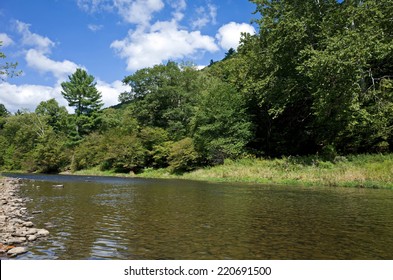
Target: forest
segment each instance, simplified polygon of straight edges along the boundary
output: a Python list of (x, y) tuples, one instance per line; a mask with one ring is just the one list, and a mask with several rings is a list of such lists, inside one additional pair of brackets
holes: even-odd
[[(363, 0), (338, 1), (334, 0), (251, 0), (255, 5), (254, 23), (258, 28), (257, 35), (243, 34), (238, 50), (230, 49), (221, 61), (211, 61), (210, 65), (199, 71), (192, 63), (178, 63), (173, 61), (139, 70), (123, 79), (130, 91), (119, 94), (119, 105), (104, 109), (100, 92), (96, 89), (95, 78), (84, 70), (79, 69), (61, 84), (63, 96), (75, 111), (71, 114), (54, 99), (42, 101), (33, 112), (20, 110), (13, 115), (0, 103), (0, 170), (54, 173), (95, 168), (125, 173), (140, 173), (148, 168), (157, 169), (164, 168), (172, 173), (184, 173), (201, 167), (221, 165), (224, 161), (248, 158), (280, 158), (284, 156), (300, 156), (315, 155), (333, 162), (342, 156), (358, 154), (388, 154), (393, 152), (393, 0)], [(14, 65), (1, 65), (2, 75)]]

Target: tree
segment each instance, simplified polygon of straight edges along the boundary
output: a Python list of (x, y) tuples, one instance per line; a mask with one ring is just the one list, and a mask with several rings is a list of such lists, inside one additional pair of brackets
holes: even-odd
[(10, 113), (9, 112), (4, 105), (5, 104), (0, 104), (0, 117), (5, 117), (9, 116)]
[[(15, 70), (18, 64), (19, 63), (11, 63), (7, 62), (4, 64), (0, 64), (0, 80), (3, 81), (4, 81), (6, 77), (10, 77), (17, 76), (21, 74), (21, 71), (17, 71)], [(6, 57), (6, 55), (2, 52), (0, 52), (0, 59), (5, 59)], [(2, 45), (2, 41), (0, 41), (0, 48)]]
[(222, 164), (226, 158), (236, 158), (242, 154), (251, 138), (252, 134), (251, 130), (252, 126), (246, 111), (245, 100), (240, 93), (235, 90), (233, 86), (218, 79), (213, 77), (206, 77), (204, 83), (206, 87), (199, 96), (195, 114), (192, 121), (193, 135), (196, 149), (210, 164)]
[(180, 173), (190, 171), (196, 168), (198, 162), (199, 156), (195, 148), (193, 140), (190, 138), (186, 138), (174, 143), (171, 148), (170, 153), (168, 157), (169, 166), (170, 170), (174, 173)]
[(199, 90), (198, 79), (199, 72), (193, 67), (188, 65), (179, 65), (174, 62), (169, 62), (165, 65), (157, 65), (151, 68), (146, 68), (139, 70), (134, 74), (125, 78), (123, 82), (131, 86), (131, 91), (127, 96), (123, 94), (122, 96), (126, 101), (130, 101), (135, 115), (141, 125), (166, 129), (170, 133), (172, 140), (178, 140), (184, 138), (189, 133), (189, 129), (188, 125), (191, 118), (196, 95)]
[(393, 77), (392, 64), (393, 52), (391, 47), (393, 43), (391, 14), (393, 5), (391, 0), (382, 2), (374, 0), (352, 1), (321, 0), (317, 1), (285, 0), (280, 1), (264, 0), (253, 0), (261, 17), (256, 21), (259, 25), (259, 34), (252, 36), (245, 36), (238, 50), (237, 59), (244, 59), (246, 67), (241, 68), (244, 74), (239, 90), (249, 98), (249, 111), (256, 126), (256, 135), (253, 145), (269, 155), (278, 156), (285, 154), (308, 154), (332, 148), (344, 153), (375, 151), (391, 142), (392, 128), (391, 115), (392, 101), (390, 85)]
[(54, 98), (47, 101), (43, 101), (36, 107), (35, 114), (43, 116), (47, 118), (47, 120), (48, 124), (53, 128), (55, 132), (61, 132), (59, 131), (67, 132), (67, 130), (68, 122), (67, 124), (68, 114), (67, 109), (63, 106), (60, 107), (57, 101)]
[(4, 127), (3, 126), (5, 122), (5, 118), (9, 116), (10, 114), (9, 112), (3, 104), (0, 104), (0, 129)]
[(69, 76), (69, 82), (63, 82), (61, 85), (63, 90), (62, 95), (68, 102), (70, 107), (75, 107), (75, 123), (77, 136), (82, 136), (87, 134), (97, 127), (99, 119), (98, 116), (99, 111), (103, 105), (101, 98), (102, 98), (101, 93), (96, 88), (96, 83), (94, 83), (94, 77), (82, 69), (77, 69), (75, 73)]

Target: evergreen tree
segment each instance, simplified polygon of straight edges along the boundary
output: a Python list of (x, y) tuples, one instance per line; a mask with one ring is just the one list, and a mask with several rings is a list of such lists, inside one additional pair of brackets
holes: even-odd
[(68, 102), (70, 107), (75, 107), (75, 117), (76, 137), (86, 135), (98, 126), (99, 117), (98, 113), (103, 105), (101, 98), (102, 98), (101, 93), (98, 91), (94, 82), (94, 77), (82, 69), (77, 69), (75, 73), (69, 76), (69, 81), (61, 84), (63, 90), (62, 95)]

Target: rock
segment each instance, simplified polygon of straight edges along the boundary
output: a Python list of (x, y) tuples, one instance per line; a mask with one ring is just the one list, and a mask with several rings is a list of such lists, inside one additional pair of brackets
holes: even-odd
[(36, 234), (37, 237), (45, 237), (49, 235), (49, 231), (44, 229), (39, 229)]
[(8, 218), (7, 216), (0, 216), (0, 222), (6, 222)]
[(11, 236), (18, 237), (26, 237), (27, 233), (26, 231), (22, 230), (17, 230), (11, 234), (13, 235)]
[(28, 221), (28, 222), (23, 223), (23, 226), (28, 227), (33, 227), (34, 226), (33, 222)]
[(16, 247), (15, 246), (5, 245), (0, 243), (0, 254), (3, 254), (12, 249)]
[(27, 230), (27, 235), (33, 235), (37, 233), (39, 231), (35, 228), (31, 228)]
[(16, 247), (9, 250), (7, 253), (9, 256), (14, 257), (18, 255), (26, 253), (28, 251), (26, 247)]
[(35, 235), (29, 235), (27, 238), (28, 241), (35, 241), (37, 238), (37, 236)]
[(53, 188), (64, 188), (64, 185), (52, 185)]
[(11, 238), (7, 240), (5, 241), (7, 242), (3, 242), (9, 245), (20, 244), (25, 242), (26, 240), (26, 238), (24, 237), (18, 237), (16, 238)]
[(32, 214), (39, 214), (43, 212), (44, 211), (32, 211)]
[(16, 218), (15, 218), (11, 220), (10, 223), (15, 225), (20, 224), (20, 225), (24, 223), (24, 221), (20, 219)]

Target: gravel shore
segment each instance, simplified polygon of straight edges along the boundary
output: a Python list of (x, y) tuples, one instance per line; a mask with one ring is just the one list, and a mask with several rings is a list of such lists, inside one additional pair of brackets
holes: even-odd
[(39, 229), (35, 228), (28, 211), (25, 205), (28, 199), (19, 197), (19, 190), (23, 184), (22, 180), (10, 178), (0, 178), (0, 257), (15, 257), (21, 254), (28, 252), (28, 248), (38, 239), (47, 237), (50, 232), (45, 229)]

